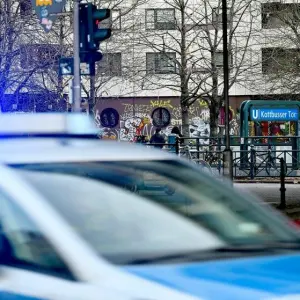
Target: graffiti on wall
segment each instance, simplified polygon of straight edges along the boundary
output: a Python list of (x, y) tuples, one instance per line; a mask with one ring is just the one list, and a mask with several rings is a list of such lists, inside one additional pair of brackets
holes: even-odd
[[(181, 118), (181, 110), (179, 102), (179, 99), (165, 100), (132, 99), (130, 100), (115, 100), (99, 101), (96, 106), (95, 117), (96, 124), (101, 130), (101, 137), (104, 139), (108, 139), (124, 141), (133, 141), (137, 135), (144, 135), (149, 138), (151, 137), (155, 130), (151, 117), (154, 110), (159, 107), (165, 107), (171, 114), (170, 124), (162, 129), (162, 133), (165, 135), (169, 135), (174, 126), (181, 128), (182, 123)], [(189, 128), (191, 137), (202, 137), (209, 136), (210, 132), (209, 123), (209, 112), (208, 108), (204, 106), (202, 102), (199, 101), (194, 103), (189, 110), (190, 124)], [(101, 114), (103, 110), (108, 108), (112, 108), (118, 111), (119, 115), (119, 125), (112, 128), (105, 127), (101, 122)]]

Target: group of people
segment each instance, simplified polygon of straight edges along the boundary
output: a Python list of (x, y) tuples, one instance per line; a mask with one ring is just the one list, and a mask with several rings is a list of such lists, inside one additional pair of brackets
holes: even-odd
[[(156, 128), (155, 132), (151, 137), (149, 142), (151, 143), (149, 144), (154, 144), (154, 147), (161, 148), (163, 148), (164, 144), (167, 142), (164, 136), (164, 135), (161, 134), (161, 128)], [(180, 131), (179, 127), (175, 126), (172, 129), (171, 134), (175, 136), (182, 137), (183, 137), (182, 133)]]

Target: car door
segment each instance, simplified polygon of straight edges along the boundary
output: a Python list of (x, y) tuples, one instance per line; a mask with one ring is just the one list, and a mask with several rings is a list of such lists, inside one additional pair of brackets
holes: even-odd
[[(68, 299), (72, 300), (101, 299), (118, 299), (117, 295), (112, 295), (113, 291), (98, 287), (78, 280), (70, 270), (68, 266), (48, 240), (46, 236), (24, 211), (21, 206), (10, 197), (0, 186), (0, 299)], [(16, 181), (16, 189), (18, 184)]]

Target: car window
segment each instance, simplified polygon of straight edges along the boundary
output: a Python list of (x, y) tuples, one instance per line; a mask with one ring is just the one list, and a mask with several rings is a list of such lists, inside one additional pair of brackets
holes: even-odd
[(53, 247), (47, 240), (44, 235), (16, 203), (14, 202), (1, 191), (0, 192), (0, 263), (12, 267), (24, 269), (73, 280), (74, 279), (68, 268)]
[(280, 217), (256, 202), (254, 198), (249, 199), (231, 188), (210, 177), (204, 175), (196, 169), (177, 160), (171, 161), (134, 161), (61, 163), (32, 164), (14, 165), (15, 168), (75, 175), (85, 178), (90, 178), (103, 181), (125, 189), (187, 217), (202, 226), (208, 228), (222, 239), (232, 243), (267, 242), (271, 240), (290, 240), (300, 237)]
[[(212, 234), (228, 245), (268, 245), (279, 242), (299, 242), (299, 233), (288, 224), (287, 220), (271, 211), (263, 205), (250, 197), (241, 195), (233, 189), (208, 176), (204, 176), (198, 169), (177, 160), (166, 161), (133, 161), (58, 163), (22, 165), (14, 166), (16, 168), (38, 171), (38, 176), (33, 177), (31, 171), (25, 176), (27, 180), (43, 193), (56, 208), (67, 218), (66, 212), (70, 212), (69, 208), (79, 201), (85, 203), (96, 195), (87, 190), (84, 196), (74, 199), (74, 193), (78, 193), (76, 185), (66, 184), (58, 188), (42, 182), (42, 173), (71, 174), (83, 179), (92, 179), (111, 184), (138, 196), (142, 199), (166, 209), (174, 213), (182, 219), (191, 222), (203, 230)], [(101, 217), (98, 222), (108, 214), (100, 212), (104, 210), (103, 203), (114, 203), (114, 208), (124, 212), (127, 224), (133, 223), (132, 227), (140, 227), (148, 215), (151, 221), (151, 225), (152, 235), (160, 235), (166, 227), (175, 228), (179, 233), (180, 227), (162, 218), (159, 222), (154, 213), (151, 218), (148, 210), (140, 206), (141, 213), (131, 213), (132, 203), (127, 197), (120, 196), (119, 201), (114, 199), (118, 197), (103, 198), (103, 191), (99, 191), (94, 204), (102, 206), (98, 213)], [(171, 249), (166, 244), (162, 244), (160, 251)], [(124, 239), (124, 247), (128, 247), (130, 239)], [(189, 239), (183, 236), (179, 238), (186, 244)], [(162, 239), (154, 240), (153, 245), (157, 242), (161, 243)], [(202, 240), (202, 246), (205, 247), (206, 240)], [(150, 231), (146, 231), (148, 240)], [(120, 222), (120, 226), (124, 226), (124, 222)], [(103, 227), (99, 222), (96, 226)], [(139, 207), (137, 202), (133, 205)], [(127, 229), (121, 228), (120, 232)], [(115, 228), (112, 235), (116, 234)], [(64, 202), (67, 206), (63, 208)]]
[(124, 263), (130, 260), (151, 255), (161, 255), (167, 253), (174, 253), (212, 249), (223, 246), (225, 242), (198, 224), (155, 203), (126, 191), (99, 181), (71, 175), (54, 174), (23, 171), (19, 173), (48, 199), (55, 208), (82, 238), (86, 241), (101, 255), (115, 263)]

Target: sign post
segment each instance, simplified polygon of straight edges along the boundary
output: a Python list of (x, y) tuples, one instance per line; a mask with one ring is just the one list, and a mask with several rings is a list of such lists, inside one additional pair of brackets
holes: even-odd
[(225, 148), (223, 153), (224, 169), (224, 173), (223, 175), (232, 181), (233, 179), (233, 155), (232, 151), (230, 147), (230, 129), (229, 125), (230, 119), (229, 112), (230, 114), (229, 103), (229, 62), (228, 55), (229, 57), (228, 44), (228, 35), (227, 12), (228, 14), (227, 7), (227, 0), (222, 0), (222, 22), (223, 44), (223, 60), (224, 82), (224, 94), (225, 116)]
[(79, 39), (80, 41), (79, 33), (80, 35), (79, 28), (79, 4), (80, 0), (74, 0), (73, 9), (73, 40), (74, 70), (74, 76), (73, 93), (74, 97), (73, 108), (72, 110), (75, 112), (80, 112), (81, 110), (81, 87), (80, 66), (80, 50)]

